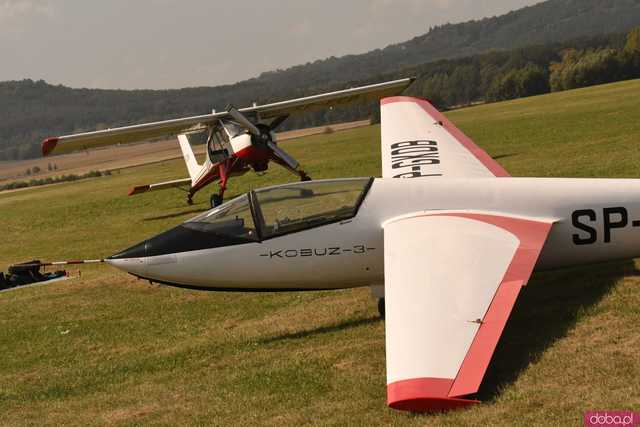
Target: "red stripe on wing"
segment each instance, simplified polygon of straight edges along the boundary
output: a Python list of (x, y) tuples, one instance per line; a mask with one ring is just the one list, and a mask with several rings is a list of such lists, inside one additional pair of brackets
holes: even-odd
[(448, 394), (449, 397), (463, 396), (477, 392), (518, 295), (520, 290), (529, 280), (552, 225), (550, 222), (545, 222), (491, 215), (464, 213), (433, 214), (433, 216), (453, 216), (471, 219), (487, 223), (501, 228), (515, 235), (521, 242), (503, 278), (475, 336), (458, 373)]
[(59, 138), (55, 137), (50, 137), (52, 138), (48, 138), (43, 141), (41, 147), (43, 156), (47, 156), (54, 150), (57, 145)]
[(415, 103), (419, 105), (435, 120), (441, 123), (444, 128), (463, 146), (470, 152), (496, 177), (509, 177), (510, 175), (505, 169), (483, 150), (479, 147), (429, 102), (425, 100), (412, 97), (398, 96), (385, 98), (381, 100), (381, 105), (383, 105), (400, 102), (406, 102)]
[(414, 378), (395, 382), (387, 385), (387, 398), (388, 406), (394, 409), (415, 412), (425, 412), (444, 411), (459, 408), (480, 402), (473, 400), (461, 399), (449, 397), (449, 391), (454, 383), (454, 379), (434, 378)]

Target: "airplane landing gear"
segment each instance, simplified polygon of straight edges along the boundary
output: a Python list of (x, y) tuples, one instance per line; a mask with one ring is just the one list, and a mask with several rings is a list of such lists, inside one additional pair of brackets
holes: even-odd
[[(300, 170), (299, 173), (301, 182), (305, 182), (312, 181), (312, 178), (305, 173), (304, 171)], [(312, 190), (308, 189), (302, 189), (301, 192), (301, 196), (304, 197), (312, 197), (314, 194)]]
[(212, 194), (210, 198), (210, 203), (212, 208), (214, 208), (221, 205), (223, 202), (223, 196), (218, 194)]
[(313, 179), (304, 172), (305, 171), (301, 171), (299, 172), (300, 176), (301, 182), (305, 182), (310, 181)]
[(380, 298), (378, 299), (378, 303), (377, 305), (379, 314), (382, 320), (383, 319), (384, 321), (385, 317), (385, 300), (384, 298)]
[(219, 166), (220, 180), (220, 188), (218, 194), (212, 194), (210, 198), (210, 204), (212, 208), (218, 207), (223, 203), (223, 199), (227, 184), (228, 178), (227, 171), (231, 169), (231, 167), (228, 167), (226, 163), (224, 163)]
[(188, 194), (187, 199), (187, 204), (189, 205), (193, 205), (193, 198), (192, 200), (193, 195), (192, 194)]

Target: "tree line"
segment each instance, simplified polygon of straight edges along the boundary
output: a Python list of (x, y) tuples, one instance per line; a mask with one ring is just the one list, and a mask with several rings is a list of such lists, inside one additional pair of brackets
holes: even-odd
[[(504, 100), (619, 80), (640, 77), (640, 28), (627, 33), (603, 35), (562, 42), (520, 48), (509, 51), (495, 51), (407, 67), (390, 73), (379, 74), (355, 81), (323, 83), (309, 79), (305, 85), (268, 84), (258, 78), (231, 85), (173, 90), (115, 90), (73, 89), (40, 81), (26, 80), (0, 83), (0, 160), (10, 160), (36, 157), (40, 156), (40, 143), (45, 137), (204, 113), (212, 109), (223, 110), (229, 102), (240, 107), (256, 102), (265, 103), (410, 76), (417, 77), (407, 94), (427, 98), (443, 109), (483, 102)], [(280, 130), (362, 119), (377, 115), (378, 107), (375, 103), (314, 112), (290, 118)]]
[(415, 94), (430, 99), (441, 108), (468, 105), (475, 102), (489, 102), (506, 100), (640, 77), (640, 26), (624, 35), (576, 41), (575, 45), (546, 45), (520, 49), (507, 53), (490, 53), (448, 63), (440, 70), (430, 70), (420, 75), (419, 83), (412, 89)]

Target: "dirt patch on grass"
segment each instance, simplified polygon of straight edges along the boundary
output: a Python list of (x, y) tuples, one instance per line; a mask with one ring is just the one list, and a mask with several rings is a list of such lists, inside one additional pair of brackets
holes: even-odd
[(133, 422), (137, 419), (143, 418), (155, 412), (159, 409), (159, 405), (146, 403), (148, 404), (138, 405), (125, 408), (121, 408), (106, 412), (102, 417), (102, 419), (106, 425), (115, 425), (127, 422)]

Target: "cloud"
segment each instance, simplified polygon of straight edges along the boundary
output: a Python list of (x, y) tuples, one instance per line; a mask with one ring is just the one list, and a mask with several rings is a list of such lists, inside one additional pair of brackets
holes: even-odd
[(50, 0), (0, 0), (0, 23), (4, 24), (4, 25), (13, 23), (17, 24), (22, 21), (31, 19), (35, 17), (53, 17), (54, 11), (53, 2)]

